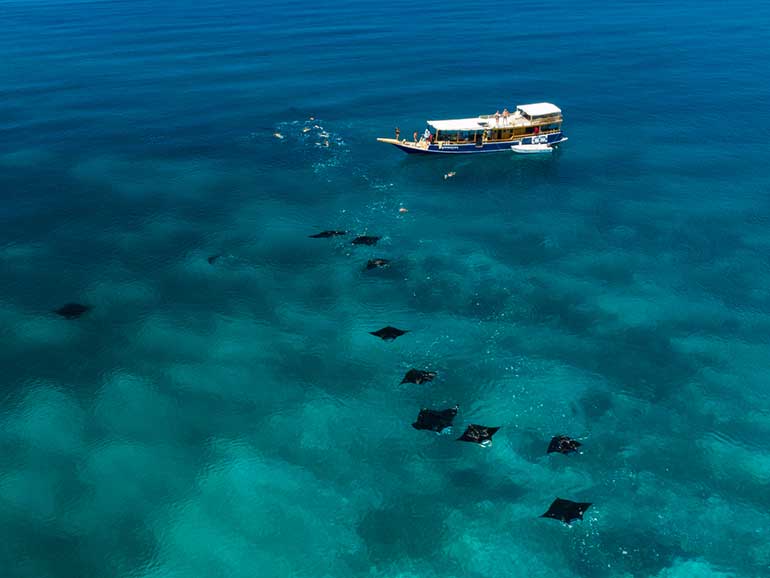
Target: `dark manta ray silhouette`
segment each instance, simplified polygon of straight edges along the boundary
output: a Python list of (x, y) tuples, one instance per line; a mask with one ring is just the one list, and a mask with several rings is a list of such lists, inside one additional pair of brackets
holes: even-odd
[(79, 317), (88, 311), (93, 307), (76, 303), (75, 303), (68, 303), (53, 312), (67, 319), (74, 319)]
[(547, 512), (540, 516), (541, 517), (557, 519), (568, 525), (576, 519), (583, 519), (583, 515), (593, 503), (581, 503), (563, 499), (557, 497), (550, 506)]
[(567, 436), (560, 435), (553, 437), (548, 446), (547, 453), (553, 453), (555, 452), (563, 454), (567, 454), (577, 452), (577, 448), (581, 446), (581, 443)]
[(389, 266), (390, 261), (386, 259), (376, 258), (378, 259), (372, 259), (367, 262), (366, 269), (368, 270), (385, 267)]
[(221, 256), (221, 254), (214, 254), (216, 255), (209, 256), (207, 260), (209, 264), (214, 265), (216, 262)]
[(457, 438), (457, 441), (463, 441), (477, 443), (483, 445), (487, 445), (491, 444), (491, 437), (501, 428), (497, 427), (490, 427), (474, 424), (470, 424), (460, 438)]
[(352, 244), (361, 245), (375, 245), (380, 238), (376, 236), (360, 236), (355, 238), (352, 242)]
[(332, 230), (328, 230), (315, 234), (308, 236), (311, 238), (328, 238), (330, 237), (346, 235), (348, 231)]
[(434, 410), (425, 408), (421, 409), (416, 420), (412, 425), (415, 429), (422, 430), (428, 430), (441, 433), (444, 430), (451, 427), (454, 417), (458, 414), (459, 405), (455, 407), (443, 410)]
[(426, 371), (415, 369), (410, 369), (405, 375), (401, 382), (402, 383), (409, 383), (420, 384), (432, 381), (436, 376), (436, 372)]
[(387, 341), (396, 339), (398, 337), (403, 335), (409, 331), (407, 330), (401, 330), (391, 326), (387, 326), (377, 331), (371, 332), (369, 333), (380, 338)]

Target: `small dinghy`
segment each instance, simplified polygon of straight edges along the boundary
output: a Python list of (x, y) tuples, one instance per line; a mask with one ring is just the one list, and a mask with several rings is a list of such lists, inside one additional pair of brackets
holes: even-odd
[(553, 151), (553, 149), (550, 145), (546, 144), (520, 144), (516, 145), (511, 145), (511, 151), (521, 154), (546, 153), (549, 153)]

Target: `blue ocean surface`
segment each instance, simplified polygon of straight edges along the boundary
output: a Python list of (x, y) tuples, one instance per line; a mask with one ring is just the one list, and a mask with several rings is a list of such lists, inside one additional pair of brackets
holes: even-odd
[[(475, 2), (421, 1), (246, 2), (1, 0), (0, 19), (0, 575), (4, 578), (509, 578), (744, 578), (770, 576), (770, 106), (770, 3), (753, 0)], [(426, 119), (466, 117), (544, 100), (563, 108), (568, 141), (554, 155), (414, 158), (374, 139), (424, 130)], [(452, 433), (439, 435), (411, 427), (421, 408), (442, 409), (460, 405)], [(540, 517), (556, 497), (594, 504), (572, 525)], [(501, 427), (490, 448), (454, 441), (470, 423)], [(559, 433), (581, 440), (580, 454), (546, 454), (547, 442)], [(410, 367), (438, 372), (429, 384), (399, 383)], [(93, 307), (76, 320), (52, 312), (70, 301)], [(388, 324), (410, 331), (390, 343), (368, 334)], [(352, 237), (365, 234), (383, 237), (375, 246), (353, 246)], [(307, 237), (328, 228), (349, 234), (322, 240)], [(390, 268), (364, 270), (371, 258), (390, 259)]]

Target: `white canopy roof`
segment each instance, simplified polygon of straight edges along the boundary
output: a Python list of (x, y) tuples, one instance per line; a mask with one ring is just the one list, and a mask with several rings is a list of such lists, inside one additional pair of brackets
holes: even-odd
[(561, 113), (561, 109), (550, 103), (543, 102), (541, 103), (537, 103), (517, 106), (519, 107), (516, 107), (529, 117), (536, 117), (548, 115), (559, 114)]
[(435, 129), (439, 131), (474, 131), (483, 130), (488, 127), (488, 120), (477, 117), (472, 118), (445, 120), (430, 120), (426, 122)]
[(530, 119), (557, 114), (561, 114), (561, 109), (550, 103), (545, 102), (517, 106), (517, 111), (527, 116), (522, 118), (521, 114), (512, 115), (507, 123), (502, 117), (497, 123), (491, 114), (489, 117), (476, 117), (460, 119), (442, 120), (428, 120), (427, 123), (436, 130), (441, 131), (479, 131), (491, 128), (501, 128), (505, 126), (529, 126), (531, 123)]

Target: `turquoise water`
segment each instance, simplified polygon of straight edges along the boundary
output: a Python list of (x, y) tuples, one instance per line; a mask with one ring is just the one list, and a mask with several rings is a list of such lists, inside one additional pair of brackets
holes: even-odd
[[(464, 2), (309, 3), (58, 2), (0, 1), (0, 359), (3, 392), (0, 419), (0, 576), (31, 578), (343, 577), (716, 578), (770, 576), (770, 256), (767, 137), (770, 127), (770, 4), (759, 2)], [(424, 129), (425, 118), (461, 117), (545, 99), (564, 108), (569, 141), (554, 157), (409, 158), (374, 138)], [(458, 403), (454, 437), (412, 429), (420, 407), (446, 408)], [(594, 504), (583, 521), (569, 527), (539, 517), (556, 496)], [(501, 427), (489, 449), (452, 441), (469, 422)], [(348, 238), (308, 239), (323, 228), (384, 237), (376, 247), (351, 246)], [(545, 455), (550, 437), (564, 432), (583, 441), (581, 455)], [(78, 320), (62, 320), (50, 311), (74, 300), (94, 307)], [(420, 385), (398, 383), (411, 366), (439, 372), (434, 382)], [(387, 324), (411, 331), (389, 344), (367, 334)], [(393, 260), (390, 269), (363, 271), (373, 256)]]

